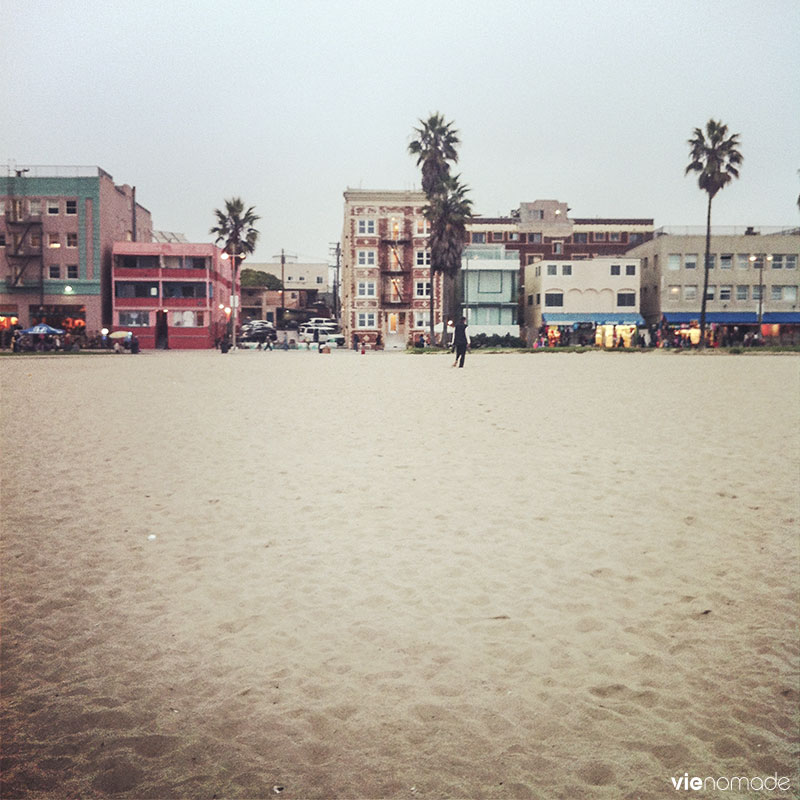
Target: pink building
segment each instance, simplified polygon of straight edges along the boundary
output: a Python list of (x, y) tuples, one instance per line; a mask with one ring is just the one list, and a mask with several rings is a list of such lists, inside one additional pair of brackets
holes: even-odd
[(142, 348), (198, 349), (214, 347), (216, 341), (224, 337), (230, 316), (231, 296), (231, 268), (229, 260), (221, 258), (223, 251), (211, 244), (140, 242), (117, 242), (113, 249), (112, 278), (113, 330), (129, 330), (136, 334)]
[(137, 203), (135, 188), (128, 185), (116, 185), (111, 175), (97, 167), (64, 167), (26, 166), (14, 170), (14, 175), (0, 177), (0, 327), (19, 323), (23, 328), (42, 321), (78, 335), (96, 332), (111, 321), (111, 299), (110, 282), (112, 245), (116, 241), (150, 241), (152, 233), (151, 213)]

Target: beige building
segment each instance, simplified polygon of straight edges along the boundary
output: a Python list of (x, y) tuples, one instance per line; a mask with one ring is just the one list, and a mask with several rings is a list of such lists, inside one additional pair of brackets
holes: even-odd
[[(784, 326), (800, 326), (798, 263), (800, 259), (800, 228), (712, 228), (710, 268), (705, 320), (712, 325), (754, 327), (759, 323)], [(663, 320), (674, 325), (688, 324), (699, 319), (704, 278), (705, 228), (664, 228), (657, 229), (653, 239), (630, 250), (628, 254), (641, 260), (641, 311), (648, 325)]]
[[(344, 192), (344, 222), (342, 240), (341, 291), (342, 311), (340, 323), (348, 345), (352, 347), (355, 337), (368, 347), (405, 348), (410, 339), (429, 330), (431, 278), (428, 222), (422, 214), (427, 199), (422, 192), (361, 190), (349, 189)], [(441, 279), (434, 280), (434, 324), (441, 323)]]
[(526, 265), (524, 269), (524, 325), (530, 344), (543, 326), (571, 329), (588, 341), (593, 341), (595, 327), (599, 325), (641, 325), (643, 321), (639, 311), (640, 277), (641, 270), (639, 259), (628, 254), (595, 258), (566, 260), (545, 259)]

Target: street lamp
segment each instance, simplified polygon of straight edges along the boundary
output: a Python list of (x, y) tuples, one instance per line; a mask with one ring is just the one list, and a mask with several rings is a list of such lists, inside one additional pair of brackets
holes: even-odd
[[(754, 255), (750, 255), (749, 260), (753, 266), (759, 270), (759, 285), (758, 314), (757, 316), (758, 330), (757, 334), (760, 339), (761, 333), (761, 328), (763, 317), (763, 299), (764, 289), (763, 280), (764, 258)], [(767, 255), (765, 260), (772, 262), (772, 255)]]
[(244, 259), (246, 255), (236, 252), (235, 245), (232, 245), (233, 249), (233, 253), (229, 253), (225, 250), (220, 257), (224, 260), (230, 259), (232, 263), (231, 296), (232, 320), (232, 337), (231, 350), (235, 351), (237, 347), (236, 333), (237, 329), (237, 321), (239, 301), (236, 284), (237, 270), (237, 257), (241, 263)]

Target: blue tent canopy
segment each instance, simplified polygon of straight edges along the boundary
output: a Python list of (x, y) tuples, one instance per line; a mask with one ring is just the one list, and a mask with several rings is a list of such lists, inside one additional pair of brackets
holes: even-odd
[(39, 335), (45, 335), (64, 334), (63, 330), (54, 328), (46, 324), (38, 324), (28, 329), (20, 331), (22, 334)]

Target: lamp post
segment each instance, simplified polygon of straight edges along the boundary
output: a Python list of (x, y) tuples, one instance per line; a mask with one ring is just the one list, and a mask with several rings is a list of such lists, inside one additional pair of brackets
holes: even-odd
[(232, 335), (231, 350), (235, 351), (237, 348), (237, 342), (236, 338), (239, 301), (236, 284), (237, 272), (237, 258), (241, 262), (245, 257), (244, 255), (236, 252), (235, 246), (233, 246), (233, 253), (223, 252), (221, 256), (223, 260), (231, 259), (232, 263), (231, 294), (232, 324)]
[(764, 260), (772, 262), (772, 255), (767, 255), (765, 258), (754, 255), (750, 255), (749, 259), (752, 265), (759, 270), (759, 291), (758, 306), (757, 321), (758, 327), (757, 336), (761, 338), (761, 329), (763, 318), (763, 301), (764, 287), (763, 280)]

